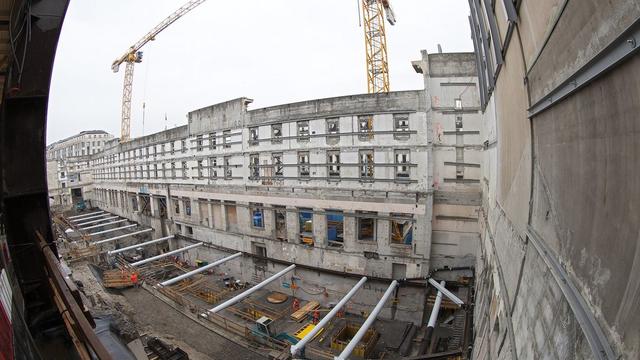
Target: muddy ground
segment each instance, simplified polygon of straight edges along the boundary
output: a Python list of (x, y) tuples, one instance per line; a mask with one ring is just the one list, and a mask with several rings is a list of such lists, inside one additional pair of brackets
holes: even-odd
[(163, 335), (167, 338), (179, 339), (206, 357), (202, 359), (237, 359), (242, 360), (265, 359), (249, 350), (216, 334), (180, 313), (142, 288), (133, 288), (123, 291), (124, 296), (132, 307), (136, 310), (133, 316), (134, 320), (141, 328), (152, 330)]
[(94, 316), (109, 317), (113, 319), (113, 327), (117, 335), (126, 343), (144, 335), (157, 337), (172, 345), (177, 346), (187, 352), (191, 360), (203, 360), (208, 359), (221, 360), (232, 359), (249, 360), (265, 358), (246, 348), (222, 337), (200, 325), (169, 306), (142, 288), (133, 288), (121, 291), (106, 291), (96, 277), (94, 272), (87, 263), (79, 263), (71, 266), (73, 280), (82, 283), (80, 287), (84, 302)]

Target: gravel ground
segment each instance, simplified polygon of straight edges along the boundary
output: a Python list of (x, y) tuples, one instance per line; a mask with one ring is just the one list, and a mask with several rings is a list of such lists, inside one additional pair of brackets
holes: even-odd
[[(154, 335), (158, 334), (163, 338), (171, 340), (186, 351), (192, 360), (205, 359), (218, 359), (222, 360), (233, 359), (251, 360), (264, 358), (245, 348), (214, 333), (178, 312), (142, 288), (132, 288), (122, 292), (128, 303), (134, 310), (132, 316), (139, 327), (139, 331)], [(180, 345), (180, 343), (188, 344), (188, 348)]]

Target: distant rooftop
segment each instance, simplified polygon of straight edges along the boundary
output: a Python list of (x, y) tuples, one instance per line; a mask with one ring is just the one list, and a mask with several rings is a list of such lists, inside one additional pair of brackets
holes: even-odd
[(79, 132), (81, 133), (76, 134), (49, 144), (47, 147), (50, 147), (54, 145), (68, 141), (72, 139), (83, 135), (92, 134), (105, 134), (110, 135), (109, 133), (103, 130), (87, 130), (83, 131)]

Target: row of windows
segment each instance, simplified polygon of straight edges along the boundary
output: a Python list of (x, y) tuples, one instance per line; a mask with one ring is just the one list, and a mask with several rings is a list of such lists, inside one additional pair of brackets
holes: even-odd
[[(271, 137), (267, 139), (260, 139), (260, 135), (259, 126), (249, 127), (249, 139), (248, 143), (250, 146), (259, 145), (260, 141), (265, 140), (269, 140), (273, 144), (282, 143), (283, 138), (282, 123), (270, 125), (271, 131)], [(409, 114), (393, 114), (394, 134), (394, 139), (407, 139), (410, 137), (409, 130)], [(358, 118), (358, 135), (360, 140), (368, 140), (372, 139), (374, 135), (373, 120), (373, 115), (360, 115)], [(325, 129), (326, 133), (321, 135), (326, 137), (327, 143), (337, 142), (341, 133), (339, 117), (326, 119), (326, 125)], [(309, 141), (311, 136), (310, 131), (309, 120), (295, 122), (297, 131), (295, 137), (291, 136), (287, 138), (295, 138), (299, 142)], [(345, 134), (352, 134), (349, 131)]]
[(105, 142), (104, 140), (97, 140), (93, 141), (83, 141), (66, 147), (61, 149), (54, 150), (49, 152), (49, 158), (58, 158), (72, 156), (76, 156), (93, 154), (98, 153)]
[[(319, 215), (326, 223), (326, 236), (327, 244), (331, 247), (342, 247), (344, 242), (345, 224), (345, 217), (355, 217), (355, 230), (348, 233), (354, 233), (356, 241), (369, 242), (378, 242), (378, 220), (389, 221), (390, 228), (389, 239), (391, 244), (411, 246), (413, 242), (414, 219), (412, 214), (392, 213), (387, 216), (380, 216), (377, 212), (359, 211), (345, 215), (343, 211), (330, 209), (324, 210), (315, 210), (307, 208), (288, 209), (284, 206), (278, 205), (265, 206), (261, 203), (248, 203), (249, 218), (245, 219), (238, 216), (237, 207), (242, 206), (248, 206), (227, 201), (223, 202), (213, 201), (210, 208), (213, 211), (210, 215), (208, 207), (194, 206), (203, 224), (215, 228), (222, 225), (220, 204), (224, 204), (225, 217), (226, 221), (224, 228), (231, 232), (238, 232), (247, 225), (256, 230), (261, 231), (269, 229), (272, 233), (263, 235), (272, 237), (278, 240), (296, 242), (310, 246), (314, 246), (317, 240), (314, 227)], [(96, 189), (97, 199), (112, 206), (131, 207), (133, 211), (137, 211), (150, 215), (150, 199), (148, 195), (139, 197), (120, 191), (112, 190)], [(188, 198), (172, 198), (168, 205), (162, 200), (158, 209), (160, 217), (167, 215), (166, 206), (170, 206), (172, 213), (179, 220), (193, 217), (192, 201)], [(297, 227), (295, 231), (297, 238), (291, 239), (287, 227), (287, 213), (294, 213), (297, 219)], [(271, 215), (269, 225), (265, 216), (269, 211)], [(238, 222), (244, 220), (244, 225)], [(129, 204), (125, 203), (128, 197)], [(213, 219), (211, 224), (209, 218)]]
[[(274, 232), (274, 237), (279, 240), (288, 240), (286, 214), (288, 210), (283, 206), (264, 207), (262, 203), (250, 203), (249, 219), (246, 219), (252, 228), (262, 230), (266, 228), (265, 211), (272, 211), (272, 225)], [(392, 213), (388, 218), (390, 222), (390, 240), (391, 244), (413, 245), (413, 228), (414, 224), (412, 215), (406, 214), (396, 214)], [(380, 216), (375, 212), (359, 211), (355, 213), (356, 221), (355, 228), (356, 240), (366, 242), (377, 242), (377, 223)], [(320, 213), (325, 216), (327, 233), (326, 238), (330, 247), (341, 247), (344, 242), (344, 212), (337, 210), (325, 210)], [(314, 246), (316, 240), (314, 230), (314, 209), (300, 208), (296, 210), (298, 226), (297, 230), (299, 243)], [(235, 203), (225, 203), (225, 210), (227, 214), (227, 228), (231, 231), (239, 230), (237, 213)], [(192, 217), (191, 201), (187, 199), (181, 199), (173, 198), (172, 203), (172, 208), (175, 215), (180, 215), (180, 203), (182, 203), (185, 217)]]
[[(374, 150), (359, 150), (359, 162), (355, 164), (342, 163), (339, 150), (326, 151), (326, 163), (311, 164), (308, 151), (298, 151), (296, 164), (283, 164), (283, 153), (271, 153), (271, 164), (264, 160), (265, 164), (260, 164), (260, 154), (251, 154), (249, 158), (249, 180), (274, 179), (284, 179), (284, 168), (290, 166), (297, 167), (297, 178), (311, 178), (311, 167), (326, 167), (328, 178), (340, 179), (342, 166), (359, 166), (359, 178), (373, 180), (375, 171)], [(185, 179), (189, 178), (189, 170), (187, 160), (178, 163), (174, 162), (148, 165), (114, 167), (107, 169), (100, 169), (95, 171), (96, 179), (140, 179), (175, 178), (179, 177)], [(202, 159), (196, 161), (195, 173), (190, 177), (197, 180), (206, 178), (215, 179), (219, 177), (230, 179), (234, 178), (234, 169), (241, 168), (241, 165), (231, 165), (231, 156), (225, 156), (220, 166), (217, 157), (210, 157), (206, 160)], [(410, 176), (410, 167), (415, 165), (410, 162), (410, 149), (395, 149), (394, 154), (395, 163), (389, 164), (378, 164), (386, 166), (390, 165), (395, 167), (395, 180), (408, 180)], [(222, 170), (222, 174), (219, 174), (218, 170)]]
[[(172, 141), (166, 144), (160, 144), (158, 152), (158, 146), (154, 146), (130, 150), (117, 154), (110, 155), (97, 160), (95, 164), (103, 164), (114, 163), (117, 161), (127, 160), (145, 157), (161, 155), (168, 153), (173, 155), (177, 152), (184, 153), (188, 152), (187, 139), (181, 139), (179, 147), (176, 146), (176, 142)], [(222, 143), (222, 148), (230, 148), (232, 143), (231, 136), (236, 134), (231, 134), (230, 130), (228, 130), (223, 132)], [(214, 149), (218, 146), (217, 141), (218, 137), (214, 131), (208, 138), (210, 149)], [(202, 150), (202, 139), (200, 134), (198, 149)]]
[[(265, 209), (261, 203), (250, 203), (250, 221), (253, 228), (261, 230), (265, 230), (265, 211), (273, 211), (273, 225), (275, 229), (276, 238), (283, 240), (287, 237), (286, 208)], [(405, 214), (395, 214), (391, 213), (389, 218), (390, 224), (390, 243), (411, 246), (413, 242), (413, 220), (411, 215)], [(345, 227), (344, 221), (345, 217), (344, 212), (337, 210), (324, 210), (322, 214), (326, 223), (326, 239), (330, 247), (343, 247)], [(378, 237), (377, 224), (379, 217), (376, 212), (357, 211), (354, 231), (357, 241), (370, 242), (376, 242)], [(309, 246), (313, 246), (316, 240), (314, 230), (314, 211), (311, 209), (297, 208), (298, 241)]]
[[(295, 136), (283, 137), (283, 123), (269, 125), (271, 130), (271, 138), (260, 139), (259, 126), (249, 128), (248, 146), (258, 146), (261, 141), (269, 141), (273, 144), (281, 143), (285, 139), (295, 139), (299, 142), (308, 142), (312, 136), (325, 136), (328, 144), (336, 144), (339, 140), (339, 136), (353, 134), (349, 132), (341, 132), (339, 118), (327, 118), (326, 123), (326, 134), (316, 135), (310, 133), (309, 120), (295, 122), (297, 131)], [(177, 152), (186, 153), (189, 147), (186, 139), (181, 139), (177, 148), (175, 141), (163, 144), (130, 150), (117, 154), (110, 155), (97, 160), (97, 164), (112, 163), (120, 161), (167, 154), (173, 155)], [(239, 132), (232, 133), (231, 130), (224, 130), (221, 135), (216, 132), (212, 132), (207, 135), (197, 135), (195, 140), (195, 151), (202, 151), (206, 148), (214, 150), (219, 147), (230, 148), (232, 144), (241, 143), (241, 141), (232, 142), (232, 136), (243, 134)], [(393, 134), (395, 139), (406, 140), (410, 138), (409, 113), (393, 114)], [(373, 115), (359, 115), (358, 120), (358, 136), (361, 141), (371, 140), (374, 136)], [(218, 140), (222, 140), (221, 145)]]

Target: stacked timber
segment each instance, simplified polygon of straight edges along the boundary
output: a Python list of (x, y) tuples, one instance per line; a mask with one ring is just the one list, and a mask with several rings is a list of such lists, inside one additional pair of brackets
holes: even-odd
[(292, 319), (297, 322), (300, 322), (305, 319), (308, 313), (318, 308), (320, 304), (316, 301), (310, 301), (307, 303), (299, 309), (291, 314), (291, 319)]
[[(104, 271), (103, 276), (103, 284), (105, 288), (114, 288), (118, 289), (130, 287), (134, 286), (134, 280), (132, 277), (133, 274), (123, 270), (119, 269), (115, 269)], [(136, 274), (135, 279), (136, 281), (138, 276)]]

